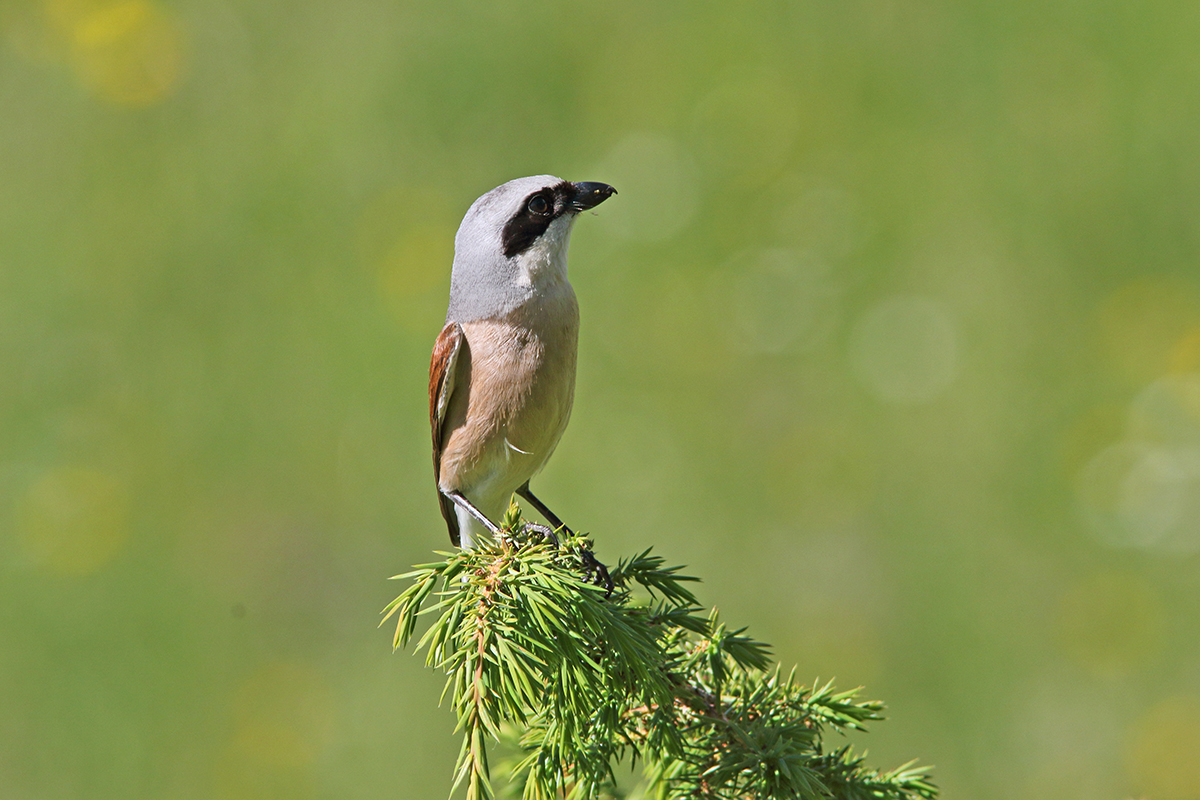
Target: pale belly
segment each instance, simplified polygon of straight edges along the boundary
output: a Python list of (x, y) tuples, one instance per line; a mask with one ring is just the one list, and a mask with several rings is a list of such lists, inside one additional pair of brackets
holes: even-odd
[(573, 400), (576, 365), (577, 317), (572, 296), (568, 314), (554, 315), (562, 322), (552, 327), (533, 319), (488, 320), (461, 324), (469, 352), (460, 355), (455, 389), (448, 412), (448, 435), (442, 455), (441, 489), (460, 491), (495, 523), (500, 521), (514, 491), (540, 471), (556, 447), (569, 420)]

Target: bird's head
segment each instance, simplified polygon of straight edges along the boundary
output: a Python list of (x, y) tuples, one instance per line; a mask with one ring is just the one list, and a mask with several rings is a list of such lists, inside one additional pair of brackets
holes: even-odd
[(541, 285), (566, 280), (566, 255), (571, 230), (578, 213), (595, 207), (617, 192), (608, 184), (589, 182), (572, 183), (553, 176), (542, 175), (515, 179), (487, 192), (470, 206), (456, 234), (449, 317), (460, 322), (497, 315), (506, 312), (520, 296), (537, 292)]

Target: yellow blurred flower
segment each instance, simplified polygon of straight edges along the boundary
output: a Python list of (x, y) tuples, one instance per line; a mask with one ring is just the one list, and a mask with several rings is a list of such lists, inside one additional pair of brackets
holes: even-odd
[(1138, 381), (1151, 380), (1169, 371), (1189, 371), (1181, 368), (1193, 353), (1187, 342), (1200, 328), (1200, 302), (1193, 287), (1185, 282), (1165, 277), (1135, 280), (1109, 296), (1099, 309), (1099, 321), (1104, 343), (1111, 358), (1126, 376)]
[(66, 575), (81, 576), (99, 571), (124, 545), (128, 537), (129, 500), (125, 484), (114, 476), (97, 470), (67, 467), (52, 470), (33, 483), (21, 501), (18, 512), (18, 522), (23, 549), (33, 562), (51, 571)]
[(184, 34), (173, 13), (151, 0), (119, 0), (115, 2), (98, 2), (94, 0), (46, 0), (47, 17), (66, 39), (72, 67), (82, 82), (100, 98), (120, 106), (143, 107), (156, 103), (173, 94), (179, 84), (184, 56)]
[(1140, 717), (1131, 728), (1125, 753), (1125, 764), (1128, 775), (1138, 790), (1157, 800), (1194, 800), (1200, 797), (1200, 697), (1192, 695), (1170, 697), (1153, 706)]
[(1169, 366), (1171, 373), (1181, 373), (1200, 372), (1200, 323), (1185, 333), (1176, 343), (1170, 353)]
[(234, 696), (235, 748), (240, 755), (263, 766), (281, 769), (298, 768), (313, 764), (332, 737), (334, 721), (334, 701), (331, 692), (319, 675), (309, 666), (290, 663), (273, 663), (262, 667), (243, 682)]

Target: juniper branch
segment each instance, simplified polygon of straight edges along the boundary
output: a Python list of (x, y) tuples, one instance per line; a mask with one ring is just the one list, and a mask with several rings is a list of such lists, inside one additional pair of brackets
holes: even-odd
[(868, 769), (847, 744), (830, 750), (827, 737), (882, 719), (882, 703), (857, 700), (858, 690), (837, 693), (830, 684), (804, 686), (770, 666), (770, 647), (722, 623), (715, 611), (705, 614), (689, 585), (697, 581), (648, 551), (621, 561), (611, 573), (616, 590), (610, 595), (589, 581), (583, 551), (591, 552), (587, 537), (571, 534), (554, 547), (539, 536), (527, 536), (515, 505), (506, 517), (500, 536), (471, 551), (440, 553), (446, 560), (422, 565), (398, 577), (411, 583), (385, 610), (385, 620), (396, 617), (394, 648), (404, 648), (414, 638), (420, 616), (436, 617), (417, 643), (429, 666), (442, 670), (463, 738), (451, 795), (464, 785), (467, 800), (495, 799), (487, 745), (510, 733), (520, 753), (508, 773), (525, 800), (595, 800), (617, 797), (614, 766), (627, 759), (642, 762), (646, 796), (662, 800), (709, 798), (723, 800), (836, 798), (843, 800), (935, 798), (937, 792), (925, 769), (908, 764), (886, 773)]

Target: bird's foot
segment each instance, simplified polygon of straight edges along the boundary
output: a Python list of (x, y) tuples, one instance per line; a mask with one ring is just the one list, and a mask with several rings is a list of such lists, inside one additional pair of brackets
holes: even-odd
[[(610, 596), (614, 589), (614, 585), (606, 565), (596, 559), (590, 548), (580, 547), (575, 549), (583, 564), (584, 571), (591, 582), (598, 586), (604, 586), (606, 590), (606, 597)], [(560, 547), (560, 541), (554, 529), (542, 524), (531, 522), (525, 522), (525, 532), (539, 535), (552, 546), (556, 549)]]
[(606, 591), (605, 597), (610, 597), (614, 589), (614, 584), (606, 566), (596, 558), (590, 549), (580, 548), (579, 554), (584, 564), (585, 569), (595, 585), (605, 587)]
[(559, 540), (553, 529), (547, 526), (541, 524), (530, 522), (525, 522), (525, 528), (526, 532), (531, 532), (539, 535), (555, 548), (559, 548)]

